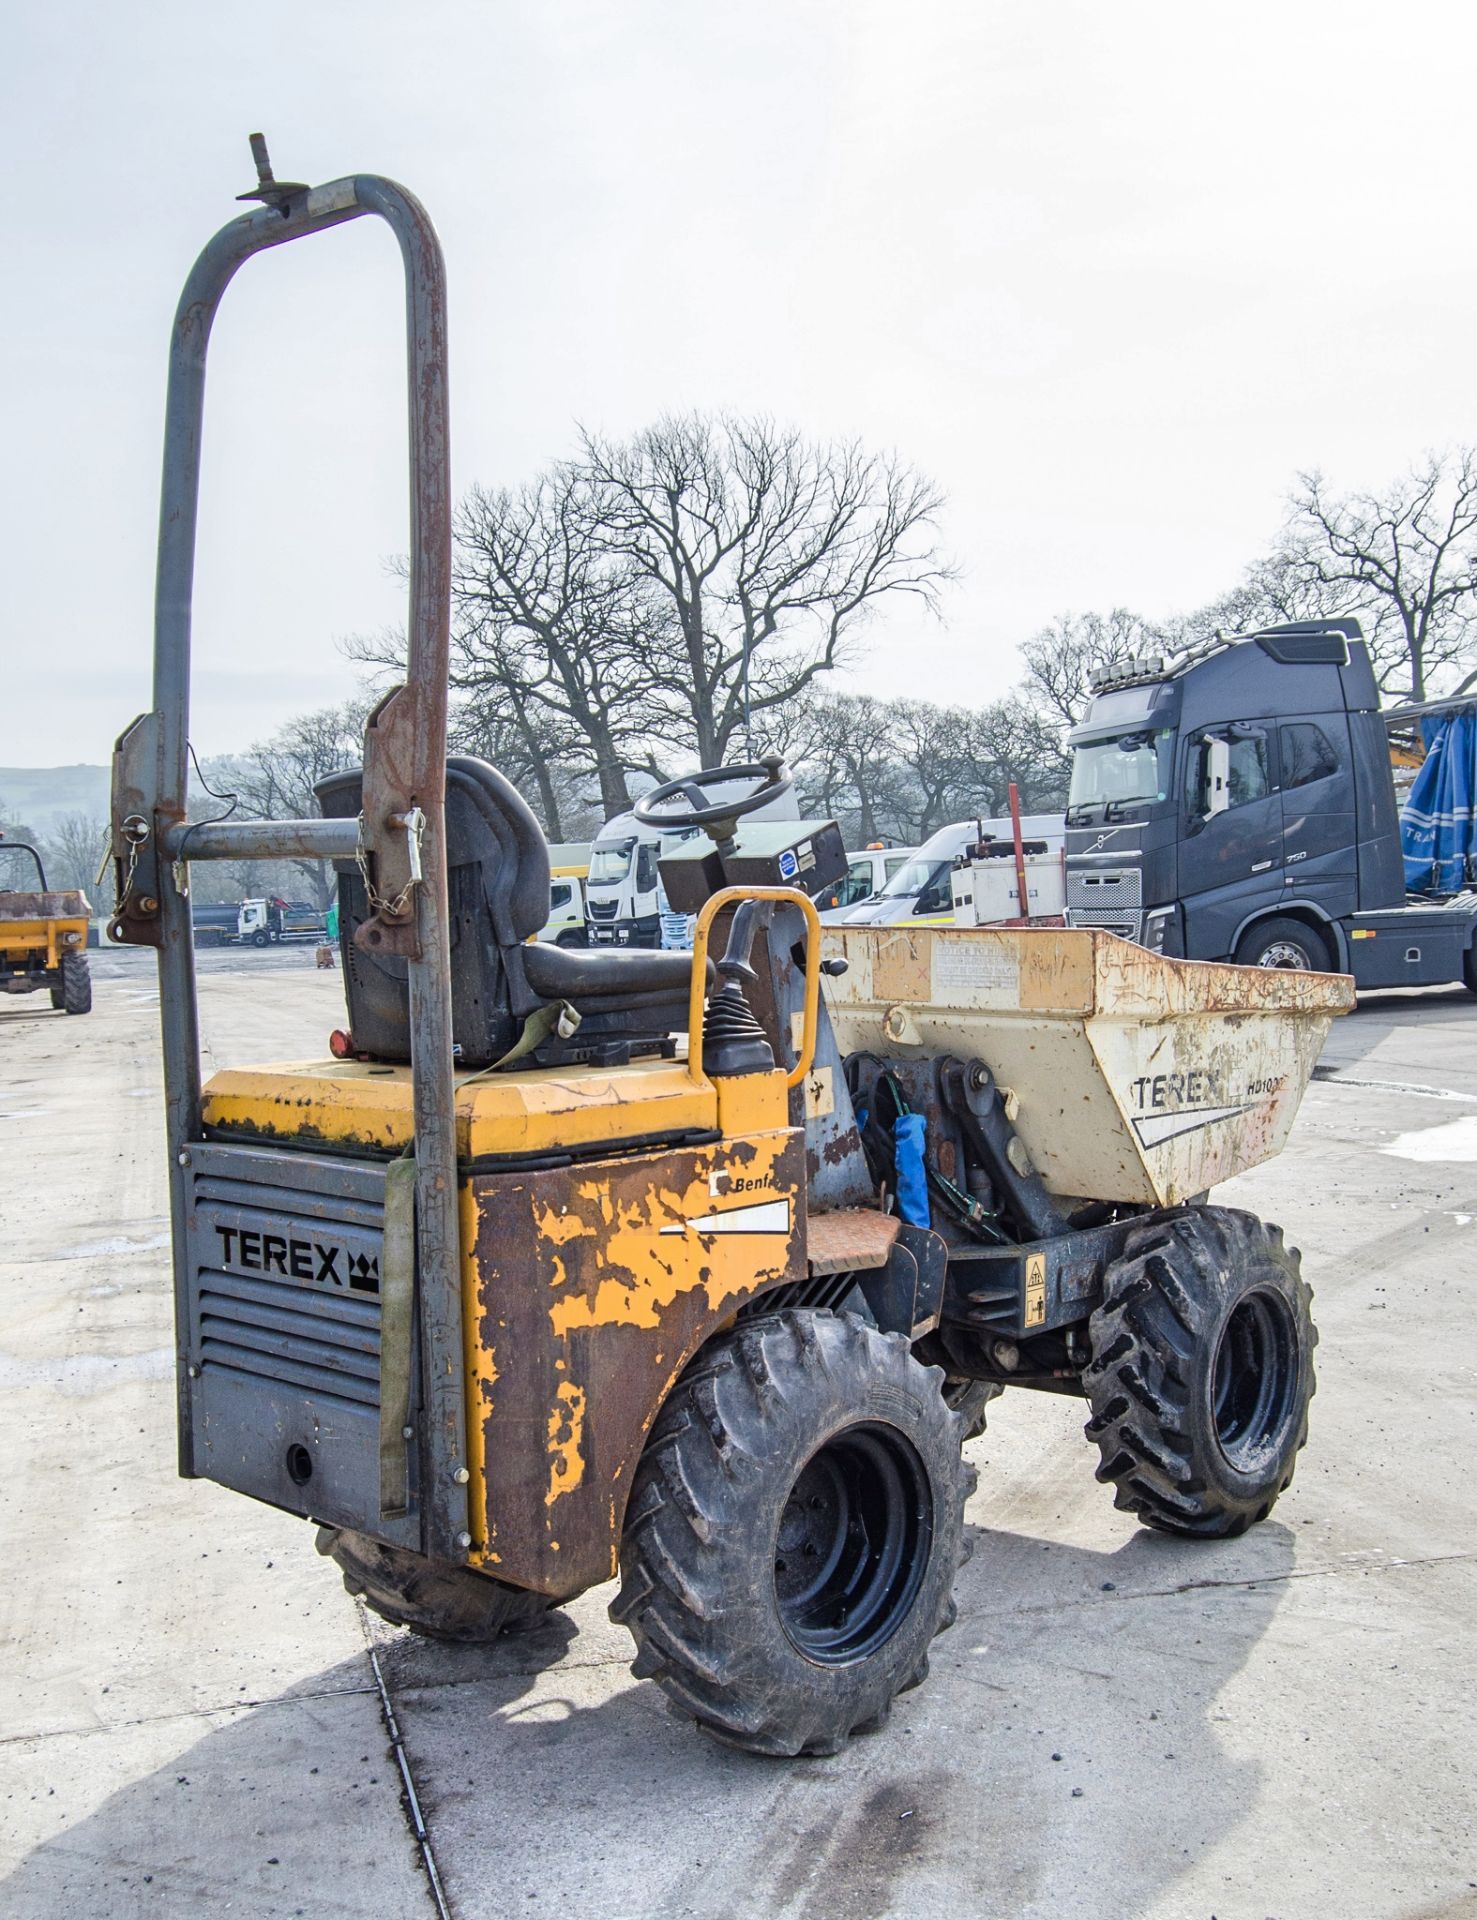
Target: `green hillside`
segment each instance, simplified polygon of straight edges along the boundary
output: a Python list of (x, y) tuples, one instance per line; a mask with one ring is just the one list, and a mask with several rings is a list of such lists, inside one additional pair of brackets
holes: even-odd
[(107, 766), (81, 764), (54, 768), (0, 767), (0, 816), (22, 821), (44, 835), (53, 830), (59, 818), (76, 812), (98, 820), (106, 819), (109, 808), (110, 771)]

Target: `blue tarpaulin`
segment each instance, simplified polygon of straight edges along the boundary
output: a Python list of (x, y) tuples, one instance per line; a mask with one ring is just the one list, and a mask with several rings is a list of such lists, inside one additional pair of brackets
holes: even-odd
[(1469, 708), (1450, 714), (1425, 716), (1421, 725), (1427, 753), (1401, 811), (1401, 834), (1406, 888), (1415, 893), (1455, 893), (1467, 885), (1468, 861), (1477, 855), (1477, 718), (1477, 712)]

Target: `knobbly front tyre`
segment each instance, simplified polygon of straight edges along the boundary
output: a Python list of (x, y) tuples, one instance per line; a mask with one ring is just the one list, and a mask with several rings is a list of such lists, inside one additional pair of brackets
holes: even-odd
[(1085, 1430), (1101, 1450), (1097, 1478), (1115, 1487), (1115, 1504), (1154, 1529), (1190, 1536), (1229, 1537), (1264, 1519), (1292, 1479), (1297, 1455), (1306, 1441), (1317, 1335), (1311, 1317), (1311, 1290), (1301, 1276), (1299, 1254), (1285, 1245), (1282, 1230), (1239, 1210), (1201, 1206), (1155, 1217), (1128, 1237), (1123, 1254), (1106, 1270), (1103, 1302), (1089, 1320), (1091, 1355), (1082, 1379), (1092, 1414)]
[(54, 1009), (63, 1011), (70, 1015), (81, 1015), (89, 1013), (92, 1007), (92, 988), (89, 962), (84, 952), (62, 954), (60, 961), (60, 979), (50, 990), (51, 1003)]
[(467, 1567), (435, 1561), (415, 1552), (390, 1546), (354, 1530), (319, 1527), (315, 1543), (319, 1553), (334, 1560), (341, 1570), (346, 1591), (388, 1622), (433, 1639), (468, 1644), (490, 1643), (502, 1632), (530, 1627), (555, 1604), (545, 1596), (512, 1586)]
[(609, 1612), (637, 1640), (636, 1675), (655, 1679), (677, 1710), (726, 1743), (769, 1755), (829, 1754), (884, 1721), (897, 1694), (925, 1678), (931, 1640), (954, 1619), (952, 1588), (961, 1557), (963, 1505), (976, 1474), (959, 1456), (964, 1421), (943, 1400), (941, 1370), (920, 1365), (901, 1334), (885, 1334), (851, 1315), (790, 1311), (757, 1319), (710, 1343), (671, 1394), (652, 1432), (635, 1477), (620, 1553), (621, 1589)]

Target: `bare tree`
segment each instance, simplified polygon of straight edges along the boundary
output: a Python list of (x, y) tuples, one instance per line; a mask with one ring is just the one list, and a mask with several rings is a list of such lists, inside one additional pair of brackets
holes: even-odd
[[(278, 732), (231, 763), (232, 789), (240, 815), (250, 819), (315, 817), (318, 809), (314, 788), (326, 776), (360, 764), (369, 701), (363, 700), (303, 714), (287, 722)], [(303, 857), (286, 863), (287, 870), (308, 880), (314, 906), (325, 911), (332, 900), (336, 883), (331, 862)], [(247, 893), (265, 881), (254, 868), (235, 877)]]
[(1020, 647), (1026, 669), (1025, 693), (1060, 725), (1073, 725), (1080, 717), (1090, 695), (1090, 679), (1095, 672), (1162, 647), (1170, 637), (1166, 629), (1125, 608), (1117, 606), (1105, 614), (1060, 615)]
[(1331, 494), (1320, 472), (1301, 474), (1282, 541), (1262, 570), (1283, 581), (1282, 592), (1324, 612), (1352, 613), (1362, 618), (1381, 689), (1416, 700), (1427, 698), (1430, 676), (1443, 668), (1468, 666), (1477, 652), (1477, 450), (1463, 447), (1444, 455), (1430, 454), (1382, 493)]
[[(850, 843), (860, 846), (897, 833), (894, 789), (897, 774), (893, 711), (889, 704), (871, 696), (828, 694), (801, 699), (771, 713), (808, 718), (807, 732), (787, 749), (796, 767), (805, 811), (837, 819)], [(772, 735), (766, 733), (765, 748), (776, 745)]]
[(952, 821), (1005, 813), (1011, 780), (1017, 781), (1025, 811), (1049, 811), (1062, 806), (1066, 782), (1066, 761), (1055, 722), (1017, 697), (976, 710), (912, 701), (885, 702), (869, 696), (830, 695), (813, 703), (814, 726), (809, 740), (797, 744), (797, 781), (806, 813), (834, 817), (852, 846), (884, 838), (915, 844)]
[(586, 475), (565, 462), (517, 493), (474, 488), (457, 512), (452, 679), (471, 726), (495, 726), (502, 740), (519, 742), (518, 753), (532, 771), (551, 830), (557, 830), (560, 808), (553, 779), (543, 777), (551, 758), (589, 770), (608, 818), (630, 806), (629, 775), (648, 765), (654, 717), (648, 660), (657, 645), (649, 623), (662, 617), (627, 558), (611, 551), (610, 529), (602, 524)]
[(989, 811), (998, 818), (1008, 810), (1009, 787), (1015, 783), (1023, 811), (1033, 813), (1058, 812), (1065, 806), (1071, 760), (1054, 719), (1017, 694), (975, 711), (969, 717), (969, 785), (989, 798)]
[(702, 765), (722, 764), (736, 738), (750, 751), (762, 716), (796, 698), (846, 657), (847, 647), (880, 601), (907, 595), (935, 611), (939, 589), (952, 576), (934, 538), (941, 497), (936, 487), (894, 458), (866, 453), (857, 443), (816, 444), (767, 420), (691, 415), (667, 418), (625, 443), (586, 434), (579, 468), (605, 550), (632, 570), (646, 615), (632, 630), (652, 695), (661, 710), (654, 733), (663, 743), (684, 745)]
[(61, 890), (96, 891), (96, 876), (108, 833), (107, 823), (99, 817), (81, 812), (70, 812), (58, 817), (46, 837), (43, 855), (50, 885)]

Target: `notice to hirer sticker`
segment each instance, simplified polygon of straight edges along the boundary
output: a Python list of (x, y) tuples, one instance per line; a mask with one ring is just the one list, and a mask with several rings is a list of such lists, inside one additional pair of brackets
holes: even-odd
[(992, 940), (983, 940), (967, 937), (936, 937), (933, 943), (931, 979), (934, 999), (942, 999), (952, 992), (997, 992), (1015, 995), (1019, 990), (1019, 961), (1013, 946)]

